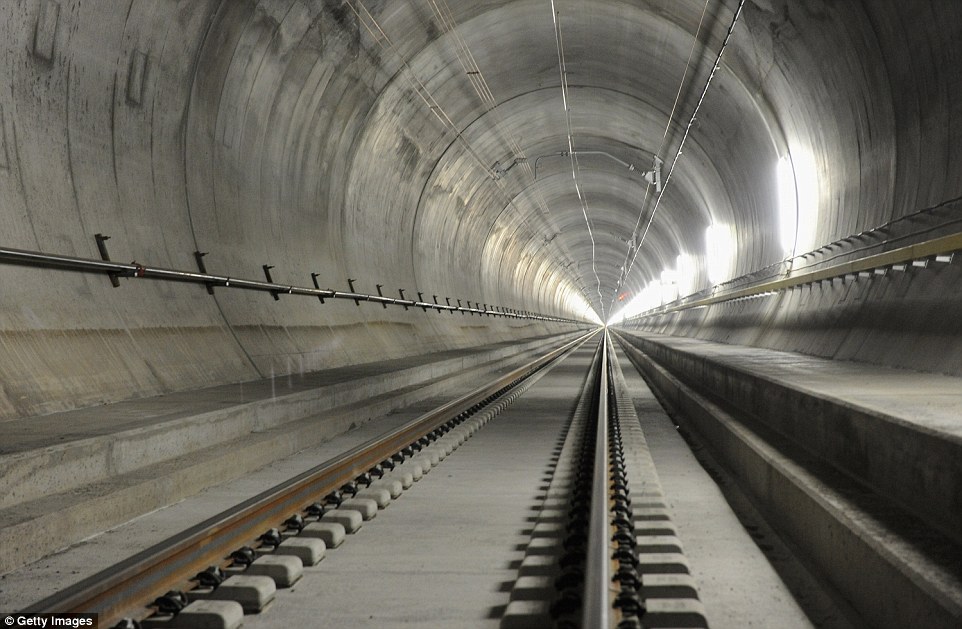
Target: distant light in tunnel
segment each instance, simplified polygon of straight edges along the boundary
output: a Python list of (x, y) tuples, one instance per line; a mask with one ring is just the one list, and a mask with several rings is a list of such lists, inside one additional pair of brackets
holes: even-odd
[(706, 242), (706, 268), (709, 282), (714, 286), (731, 278), (732, 271), (732, 263), (734, 259), (734, 240), (731, 229), (728, 225), (712, 224), (706, 230), (705, 238)]
[(588, 300), (585, 296), (574, 293), (568, 298), (571, 305), (567, 310), (570, 312), (579, 312), (583, 318), (593, 323), (603, 324), (602, 320)]
[(655, 280), (647, 285), (641, 292), (627, 303), (625, 307), (612, 316), (608, 323), (610, 325), (621, 323), (624, 319), (652, 309), (661, 305), (664, 303), (664, 285), (660, 280)]
[(651, 282), (635, 297), (609, 319), (608, 324), (612, 325), (620, 322), (627, 318), (686, 296), (693, 292), (697, 275), (697, 267), (694, 259), (691, 255), (683, 253), (677, 256), (675, 267), (663, 269), (658, 279)]
[(592, 306), (588, 305), (584, 311), (583, 317), (589, 321), (596, 324), (603, 325), (604, 323), (601, 318), (597, 314)]
[(791, 151), (791, 156), (783, 156), (778, 163), (777, 170), (780, 241), (784, 252), (794, 254), (807, 250), (813, 247), (818, 208), (818, 178), (814, 158), (810, 152), (798, 149)]

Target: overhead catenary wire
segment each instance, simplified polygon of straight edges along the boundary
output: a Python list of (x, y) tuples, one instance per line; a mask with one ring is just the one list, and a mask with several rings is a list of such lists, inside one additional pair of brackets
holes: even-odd
[[(710, 0), (705, 0), (699, 22), (695, 32), (689, 54), (682, 77), (680, 81), (672, 107), (666, 123), (663, 138), (653, 157), (654, 166), (658, 167), (659, 158), (665, 146), (675, 115), (682, 91), (685, 85), (704, 22)], [(610, 307), (613, 307), (615, 299), (626, 281), (635, 238), (641, 223), (650, 192), (651, 184), (647, 184), (645, 190), (645, 194), (640, 207), (637, 220), (629, 238), (624, 261), (622, 267), (618, 285), (612, 297)]]
[(588, 213), (589, 209), (587, 199), (581, 187), (579, 177), (580, 168), (574, 147), (569, 102), (570, 98), (564, 49), (562, 28), (559, 19), (559, 13), (556, 8), (554, 0), (550, 0), (557, 52), (563, 104), (565, 115), (568, 150), (575, 190), (580, 204), (591, 244), (591, 254), (592, 270), (596, 280), (599, 307), (602, 320), (606, 320), (606, 315), (601, 288), (601, 284), (596, 265), (596, 244)]
[(665, 193), (669, 185), (674, 171), (683, 152), (684, 145), (696, 120), (701, 107), (704, 101), (713, 79), (720, 67), (720, 63), (724, 52), (728, 45), (745, 3), (745, 0), (740, 0), (732, 19), (724, 40), (713, 64), (712, 69), (707, 79), (687, 125), (661, 190), (657, 197), (641, 238), (638, 242), (628, 270), (630, 271), (653, 222)]
[[(437, 100), (375, 18), (361, 0), (348, 0), (347, 4), (363, 26), (383, 51), (393, 54), (399, 61), (406, 77), (412, 85), (414, 90), (432, 113), (456, 139), (487, 177), (494, 181), (498, 190), (517, 215), (520, 224), (528, 226), (535, 235), (539, 230), (530, 225), (527, 217), (516, 205), (513, 198), (505, 189), (498, 174), (485, 162)], [(455, 43), (455, 54), (466, 75), (470, 78), (472, 86), (489, 112), (495, 112), (496, 127), (512, 151), (522, 157), (521, 164), (524, 171), (533, 177), (520, 146), (505, 133), (496, 109), (497, 103), (465, 41), (458, 31), (451, 11), (444, 0), (428, 0), (446, 32), (451, 34)], [(541, 216), (546, 221), (550, 211), (539, 189)]]
[(645, 240), (650, 230), (651, 226), (670, 183), (674, 171), (683, 152), (684, 145), (688, 138), (715, 75), (720, 68), (721, 59), (730, 41), (744, 6), (745, 0), (740, 1), (735, 11), (723, 42), (717, 54), (710, 73), (707, 79), (687, 125), (659, 194), (656, 199), (641, 237), (635, 245), (635, 252), (626, 268), (624, 278), (630, 272)]
[[(455, 18), (446, 0), (427, 0), (438, 19), (442, 32), (450, 36), (454, 44), (455, 54), (464, 73), (485, 109), (493, 121), (495, 130), (509, 149), (521, 171), (534, 183), (535, 200), (545, 221), (547, 229), (553, 233), (557, 233), (557, 227), (551, 224), (548, 218), (552, 213), (540, 187), (537, 185), (536, 174), (531, 168), (524, 150), (513, 136), (508, 132), (496, 98), (488, 83), (481, 68), (460, 31)], [(570, 255), (562, 255), (566, 259), (570, 259)]]

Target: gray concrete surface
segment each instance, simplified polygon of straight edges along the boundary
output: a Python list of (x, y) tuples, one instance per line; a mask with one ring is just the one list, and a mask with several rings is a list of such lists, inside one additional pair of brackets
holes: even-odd
[(759, 543), (772, 544), (772, 540), (756, 541), (734, 513), (715, 481), (699, 463), (670, 419), (638, 372), (620, 349), (616, 349), (615, 354), (623, 371), (627, 389), (632, 399), (674, 523), (684, 544), (685, 554), (698, 585), (699, 595), (706, 608), (710, 626), (716, 629), (746, 627), (850, 627), (839, 612), (824, 604), (820, 609), (803, 609), (796, 601), (796, 596), (770, 562), (770, 558), (759, 548)]
[(723, 401), (785, 437), (823, 461), (856, 478), (877, 493), (894, 501), (958, 544), (962, 544), (962, 422), (958, 422), (962, 399), (962, 379), (797, 355), (791, 353), (659, 335), (626, 333), (624, 337), (699, 391)]
[[(175, 2), (15, 0), (0, 5), (0, 78), (0, 201), (6, 246), (97, 257), (94, 234), (106, 234), (113, 259), (191, 269), (200, 250), (210, 271), (256, 278), (267, 263), (278, 282), (306, 283), (314, 272), (326, 286), (409, 291), (582, 318), (587, 306), (608, 314), (641, 213), (652, 209), (641, 174), (656, 154), (670, 164), (736, 6), (734, 0), (706, 4), (700, 0), (621, 2), (320, 2), (277, 0)], [(728, 225), (736, 236), (732, 273), (751, 272), (785, 257), (778, 236), (776, 165), (780, 157), (810, 155), (818, 176), (816, 237), (799, 251), (944, 203), (948, 222), (962, 192), (958, 93), (962, 77), (958, 39), (962, 8), (953, 0), (924, 3), (748, 1), (703, 109), (638, 258), (621, 287), (629, 300), (685, 252), (696, 261), (695, 289), (706, 287), (705, 230), (709, 224)], [(565, 329), (559, 326), (334, 303), (222, 290), (211, 297), (200, 287), (126, 281), (116, 290), (103, 278), (2, 266), (0, 418), (31, 416), (135, 397), (496, 342)], [(859, 309), (858, 325), (870, 327), (869, 343), (846, 350), (856, 357), (884, 353), (901, 331), (891, 326), (903, 291), (895, 287), (880, 298), (880, 318)], [(552, 6), (563, 34), (569, 89), (563, 100)], [(940, 317), (927, 338), (957, 345), (957, 326)], [(924, 356), (910, 344), (887, 360), (924, 363)], [(931, 313), (947, 291), (918, 288)], [(816, 325), (832, 304), (820, 303), (807, 316), (806, 325)], [(569, 148), (581, 151), (573, 182)]]
[[(470, 371), (495, 373), (530, 359), (534, 350), (555, 347), (562, 339), (542, 338), (485, 347), (441, 352), (425, 356), (360, 364), (347, 368), (328, 369), (127, 401), (109, 405), (48, 415), (0, 422), (0, 508), (35, 499), (82, 484), (99, 481), (184, 454), (341, 407), (370, 403), (374, 398), (388, 397), (394, 409), (409, 403), (401, 392)], [(451, 387), (469, 384), (465, 380)], [(479, 375), (469, 376), (475, 382)]]
[(411, 420), (447, 399), (442, 397), (429, 399), (370, 421), (327, 441), (278, 460), (233, 480), (213, 486), (164, 508), (150, 512), (100, 534), (93, 535), (65, 549), (0, 577), (0, 609), (20, 609), (111, 565), (120, 558), (132, 555), (275, 485), (280, 483), (378, 435)]
[(9, 444), (0, 460), (0, 569), (3, 573), (146, 512), (180, 500), (214, 484), (235, 478), (279, 458), (316, 444), (378, 416), (428, 398), (467, 392), (484, 380), (529, 361), (541, 350), (556, 346), (562, 339), (550, 338), (469, 351), (450, 351), (422, 359), (410, 358), (301, 375), (167, 395), (27, 420), (0, 421), (0, 433)]
[(799, 561), (831, 592), (830, 597), (848, 602), (869, 626), (890, 627), (920, 626), (954, 628), (962, 617), (962, 580), (958, 568), (962, 563), (962, 554), (958, 545), (894, 502), (891, 497), (873, 491), (862, 482), (769, 427), (716, 396), (694, 388), (633, 347), (625, 345), (625, 351), (644, 374), (678, 422), (737, 481), (736, 499), (742, 492), (785, 541)]
[[(262, 615), (244, 617), (247, 628), (307, 624), (320, 613), (334, 626), (498, 626), (516, 581), (524, 575), (520, 562), (527, 544), (545, 533), (531, 528), (544, 499), (543, 474), (551, 469), (560, 434), (575, 406), (593, 348), (582, 348), (540, 379), (525, 394), (336, 549), (328, 549), (322, 563), (304, 569), (304, 575), (294, 586), (277, 590), (273, 606)], [(658, 409), (650, 406), (650, 395), (641, 387), (643, 422), (650, 451), (685, 555), (669, 553), (690, 566), (713, 627), (740, 626), (810, 626), (764, 558), (739, 525)], [(143, 517), (33, 565), (0, 578), (0, 608), (18, 608), (103, 567), (115, 559), (161, 539), (322, 460), (418, 414), (417, 407), (364, 425), (319, 447), (301, 453), (247, 476)], [(633, 394), (639, 395), (637, 376), (627, 373)]]
[[(276, 281), (346, 288), (350, 277), (360, 291), (433, 295), (585, 319), (631, 301), (686, 254), (694, 265), (690, 291), (709, 289), (705, 230), (710, 224), (730, 228), (734, 250), (728, 275), (787, 273), (778, 207), (777, 163), (788, 156), (797, 164), (801, 196), (813, 198), (814, 234), (794, 247), (796, 268), (822, 265), (958, 232), (962, 192), (962, 48), (962, 2), (748, 0), (658, 209), (641, 173), (658, 157), (670, 167), (737, 5), (736, 0), (518, 1), (225, 0), (7, 0), (0, 10), (0, 246), (98, 258), (95, 234), (107, 235), (112, 258), (191, 270), (200, 251), (210, 272), (257, 278), (268, 264)], [(237, 291), (131, 280), (114, 289), (106, 278), (0, 264), (0, 420), (21, 421), (28, 439), (33, 418), (129, 400), (559, 334), (572, 326), (444, 314)], [(646, 322), (649, 331), (962, 376), (962, 266), (952, 264), (707, 308)], [(867, 236), (824, 245), (905, 218)], [(811, 163), (815, 181), (800, 176), (804, 163)], [(835, 432), (827, 440), (845, 444), (850, 437)]]
[(327, 625), (350, 627), (499, 627), (533, 524), (532, 520), (542, 501), (542, 478), (555, 453), (559, 436), (574, 409), (594, 348), (593, 343), (569, 356), (393, 503), (316, 567), (305, 571), (304, 579), (291, 590), (279, 591), (275, 606), (265, 615), (245, 618), (245, 628), (307, 625), (321, 612)]

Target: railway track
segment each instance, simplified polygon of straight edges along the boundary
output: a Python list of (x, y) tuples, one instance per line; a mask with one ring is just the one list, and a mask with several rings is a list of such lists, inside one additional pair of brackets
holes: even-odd
[(646, 442), (607, 333), (594, 355), (572, 422), (559, 453), (523, 560), (501, 625), (502, 629), (524, 629), (547, 626), (634, 629), (661, 627), (708, 627), (708, 622), (667, 506)]
[[(586, 335), (470, 393), (250, 499), (24, 610), (33, 613), (98, 613), (101, 627), (237, 627), (246, 619), (262, 623), (281, 610), (254, 617), (273, 605), (278, 592), (291, 587), (333, 547), (337, 546), (511, 404), (558, 363), (586, 342)], [(558, 452), (507, 607), (499, 611), (501, 627), (605, 627), (708, 626), (664, 503), (630, 399), (623, 394), (620, 367), (612, 359), (607, 333), (592, 354), (572, 418), (563, 433)]]
[[(727, 471), (711, 447), (747, 444), (736, 452), (760, 452), (775, 472), (798, 470), (787, 457), (801, 453), (730, 403), (723, 408), (702, 398), (620, 336), (617, 350), (607, 334), (581, 337), (461, 397), (425, 413), (414, 409), (384, 421), (394, 428), (356, 447), (351, 446), (385, 428), (374, 425), (284, 469), (301, 470), (344, 449), (330, 460), (23, 610), (32, 613), (97, 612), (101, 628), (221, 628), (270, 629), (277, 626), (478, 627), (528, 629), (533, 627), (647, 629), (663, 627), (817, 626), (844, 629), (865, 625), (865, 611), (840, 599), (835, 582), (799, 559), (798, 550), (787, 543), (798, 521), (742, 494), (758, 479), (804, 487), (808, 477)], [(929, 575), (950, 603), (957, 594), (956, 548), (944, 542), (945, 552), (930, 559), (888, 554), (893, 560), (875, 571), (878, 579), (890, 568), (915, 569), (909, 560), (928, 561)], [(919, 599), (933, 619), (926, 626), (956, 626), (951, 605)], [(788, 506), (820, 518), (826, 528), (845, 521), (798, 499)], [(856, 582), (853, 593), (870, 601), (876, 595)], [(813, 465), (800, 471), (842, 482)], [(735, 512), (717, 495), (719, 486), (734, 500)], [(875, 626), (909, 626), (891, 616)], [(678, 433), (682, 428), (693, 445), (694, 456)], [(906, 600), (890, 596), (893, 609)], [(329, 552), (353, 537), (342, 551)]]

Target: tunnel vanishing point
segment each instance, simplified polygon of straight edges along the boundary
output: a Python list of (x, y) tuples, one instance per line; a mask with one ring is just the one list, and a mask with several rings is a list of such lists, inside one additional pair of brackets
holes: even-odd
[[(447, 377), (419, 399), (464, 389), (477, 377), (518, 364), (525, 352), (557, 346), (602, 325), (685, 434), (705, 449), (859, 626), (962, 627), (962, 241), (962, 2), (947, 0), (3, 0), (0, 11), (0, 573), (14, 573), (69, 545), (338, 434), (355, 421), (280, 438), (242, 464), (197, 463), (191, 477), (148, 486), (147, 471), (184, 458), (339, 406), (317, 378), (349, 379), (357, 405)], [(400, 407), (382, 399), (365, 418)], [(59, 511), (57, 526), (37, 524)]]

